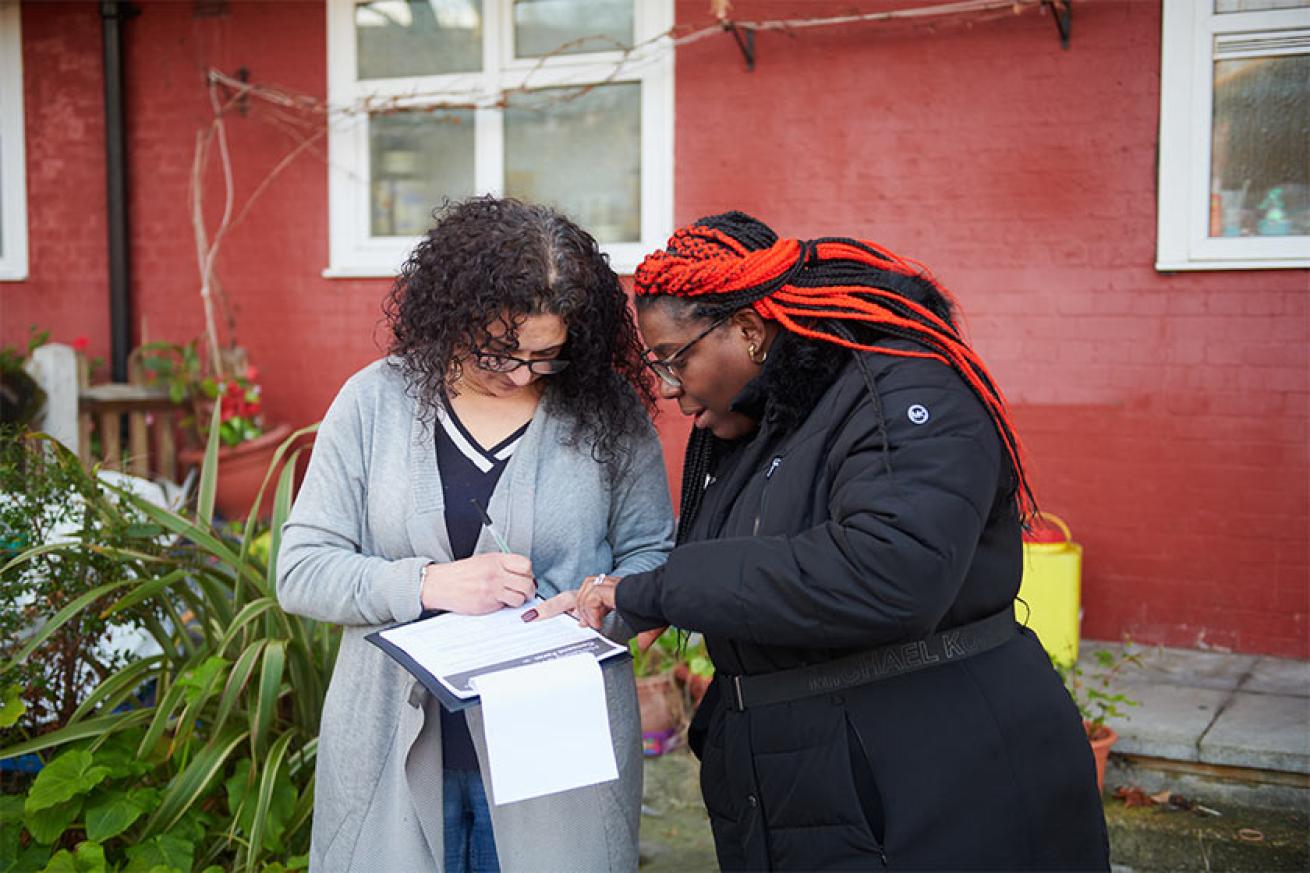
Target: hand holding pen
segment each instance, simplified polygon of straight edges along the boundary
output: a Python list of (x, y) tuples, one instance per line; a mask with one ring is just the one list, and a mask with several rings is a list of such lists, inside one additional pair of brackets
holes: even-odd
[(500, 552), (474, 555), (468, 558), (443, 564), (430, 564), (424, 569), (420, 595), (423, 608), (473, 615), (487, 614), (505, 607), (519, 607), (536, 595), (536, 586), (530, 560), (524, 556), (513, 554), (480, 505), (474, 501)]

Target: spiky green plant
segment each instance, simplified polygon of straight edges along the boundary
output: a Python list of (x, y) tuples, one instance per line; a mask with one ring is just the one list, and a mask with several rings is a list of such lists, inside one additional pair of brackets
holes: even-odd
[[(280, 446), (238, 537), (214, 527), (213, 510), (218, 468), (218, 427), (215, 419), (201, 471), (195, 513), (170, 512), (124, 491), (100, 496), (93, 510), (111, 519), (126, 514), (145, 516), (151, 534), (172, 536), (170, 547), (131, 555), (146, 570), (98, 585), (48, 617), (0, 669), (0, 692), (27, 658), (83, 611), (95, 608), (108, 618), (128, 610), (175, 618), (145, 624), (162, 652), (121, 666), (101, 679), (58, 729), (26, 737), (0, 750), (0, 760), (36, 753), (45, 765), (23, 794), (0, 797), (0, 870), (169, 870), (216, 869), (253, 871), (302, 868), (305, 863), (313, 801), (313, 768), (321, 707), (340, 637), (335, 627), (284, 613), (275, 598), (277, 541), (291, 504), (298, 439), (317, 427), (297, 431)], [(101, 548), (86, 541), (26, 548), (0, 567), (0, 579), (53, 551)], [(255, 509), (269, 486), (275, 487), (271, 527), (262, 535)], [(12, 713), (9, 695), (0, 693), (0, 727)], [(251, 549), (257, 535), (270, 539), (266, 549)], [(142, 703), (143, 689), (153, 688), (153, 700)]]

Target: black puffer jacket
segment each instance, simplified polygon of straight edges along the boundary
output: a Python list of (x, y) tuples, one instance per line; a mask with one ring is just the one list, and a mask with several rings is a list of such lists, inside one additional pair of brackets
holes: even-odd
[[(850, 352), (781, 335), (763, 372), (736, 404), (762, 421), (758, 432), (720, 458), (689, 537), (659, 570), (629, 577), (618, 588), (618, 610), (638, 630), (667, 623), (703, 632), (719, 673), (756, 675), (810, 664), (976, 621), (1011, 606), (1021, 577), (1020, 529), (1013, 497), (1014, 477), (987, 412), (955, 373), (937, 361), (877, 355), (863, 357), (878, 392), (873, 398)], [(1090, 750), (1074, 707), (1034, 635), (1024, 630), (1007, 643), (973, 657), (843, 691), (737, 712), (725, 706), (715, 682), (692, 725), (703, 763), (701, 780), (722, 868), (735, 870), (1108, 868), (1108, 846)]]

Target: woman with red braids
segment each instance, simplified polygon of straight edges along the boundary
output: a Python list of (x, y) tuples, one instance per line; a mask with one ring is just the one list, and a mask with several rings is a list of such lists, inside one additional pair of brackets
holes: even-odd
[(728, 870), (928, 869), (1107, 869), (1109, 851), (1090, 750), (1074, 707), (1035, 636), (1013, 620), (1021, 573), (1021, 526), (1034, 509), (1019, 444), (1000, 392), (952, 318), (952, 304), (923, 267), (870, 243), (849, 239), (785, 240), (751, 217), (736, 212), (706, 218), (675, 233), (666, 249), (648, 256), (635, 275), (639, 325), (664, 396), (694, 418), (683, 477), (678, 545), (660, 569), (587, 581), (576, 597), (581, 619), (594, 627), (614, 609), (636, 631), (669, 625), (704, 633), (717, 673), (690, 729), (720, 864)]

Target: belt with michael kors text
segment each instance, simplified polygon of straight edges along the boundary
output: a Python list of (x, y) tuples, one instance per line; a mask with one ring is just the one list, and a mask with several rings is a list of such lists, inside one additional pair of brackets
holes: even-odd
[(728, 708), (738, 711), (749, 708), (797, 700), (816, 695), (835, 692), (961, 660), (997, 647), (1014, 637), (1019, 629), (1011, 606), (987, 618), (930, 635), (919, 640), (890, 644), (818, 664), (759, 675), (723, 675), (718, 676)]

